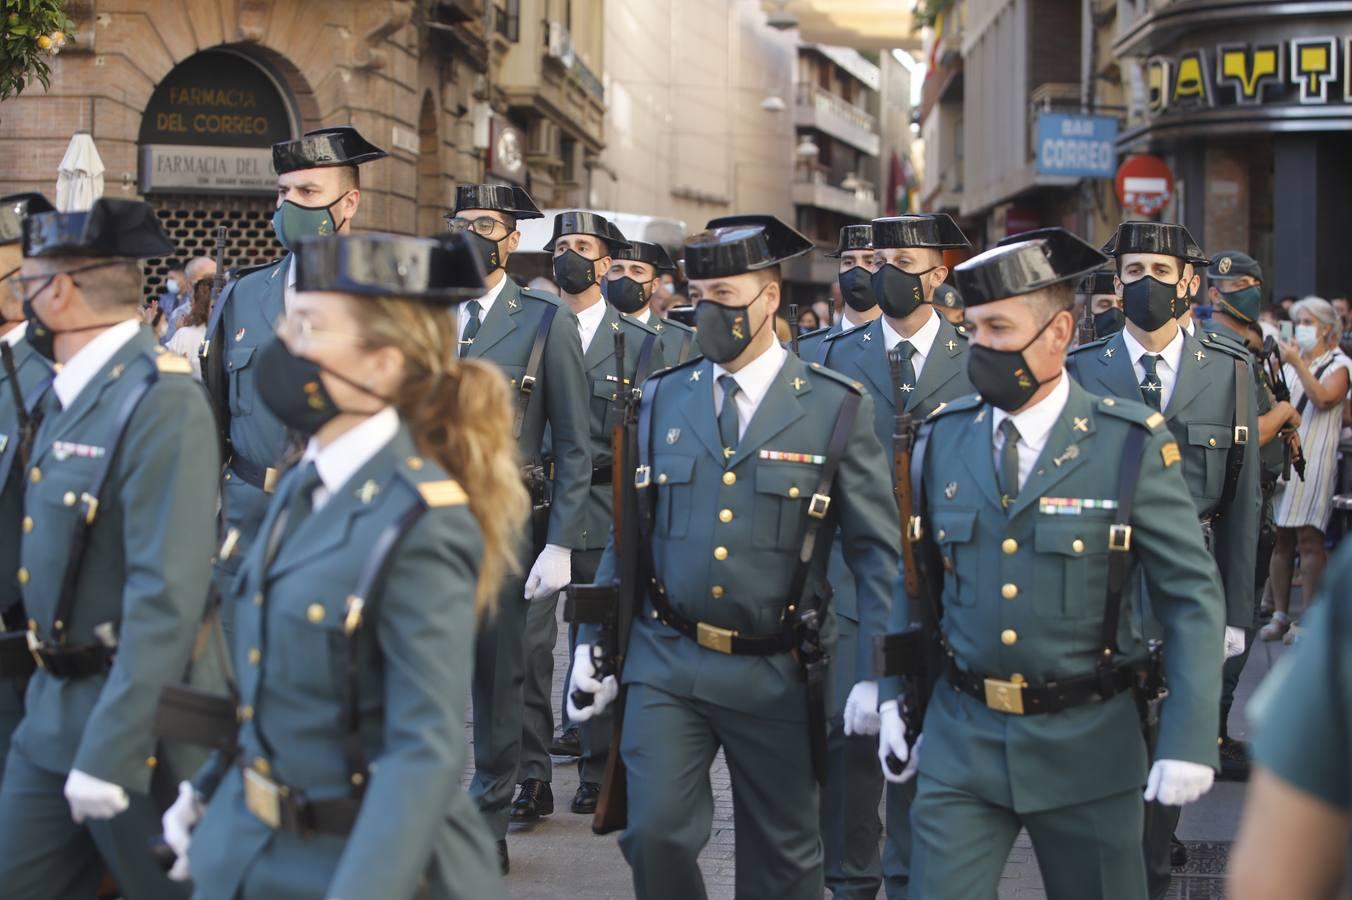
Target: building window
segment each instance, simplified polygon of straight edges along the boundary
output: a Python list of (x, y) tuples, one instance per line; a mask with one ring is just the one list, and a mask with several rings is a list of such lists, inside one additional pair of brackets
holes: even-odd
[(520, 0), (498, 0), (493, 4), (494, 20), (494, 31), (513, 44), (519, 40), (519, 15)]

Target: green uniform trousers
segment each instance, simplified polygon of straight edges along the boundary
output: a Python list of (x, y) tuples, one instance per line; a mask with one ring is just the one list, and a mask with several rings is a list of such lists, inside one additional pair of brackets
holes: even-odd
[(818, 788), (811, 772), (810, 754), (804, 723), (768, 719), (669, 694), (642, 683), (629, 685), (621, 749), (628, 772), (628, 825), (619, 842), (631, 870), (637, 900), (698, 900), (707, 896), (697, 857), (710, 838), (714, 808), (710, 771), (718, 749), (723, 748), (729, 771), (733, 796), (736, 897), (784, 900), (821, 900), (824, 888), (818, 818)]
[(470, 787), (470, 795), (483, 814), (494, 840), (506, 837), (510, 809), (521, 753), (527, 617), (530, 602), (524, 598), (524, 574), (505, 578), (499, 594), (496, 617), (481, 625), (475, 648), (475, 665), (472, 683), (474, 775)]
[(1027, 828), (1036, 855), (1048, 900), (1142, 900), (1146, 895), (1146, 880), (1141, 848), (1144, 802), (1136, 789), (1074, 806), (1021, 815), (920, 774), (912, 810), (911, 895), (916, 900), (994, 900), (1010, 850), (1021, 828)]

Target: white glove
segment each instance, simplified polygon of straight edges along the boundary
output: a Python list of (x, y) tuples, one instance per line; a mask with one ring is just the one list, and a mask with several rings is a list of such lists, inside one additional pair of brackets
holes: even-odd
[(875, 735), (879, 733), (880, 723), (878, 711), (878, 686), (876, 681), (861, 681), (853, 686), (847, 698), (843, 715), (844, 731), (847, 736), (856, 735)]
[[(608, 705), (617, 697), (619, 687), (617, 679), (612, 675), (608, 675), (598, 681), (595, 676), (595, 668), (592, 659), (592, 644), (579, 644), (575, 651), (572, 674), (566, 698), (567, 710), (571, 722), (585, 722), (601, 714)], [(578, 708), (574, 703), (572, 696), (574, 690), (592, 694), (593, 699), (591, 704)]]
[(88, 819), (111, 819), (127, 809), (129, 801), (126, 791), (120, 786), (96, 778), (76, 769), (71, 769), (64, 786), (64, 794), (68, 802), (73, 820), (78, 824)]
[(1228, 659), (1241, 655), (1244, 651), (1246, 643), (1246, 637), (1243, 629), (1226, 625), (1224, 633), (1224, 657)]
[[(897, 700), (884, 701), (879, 710), (880, 736), (878, 753), (883, 774), (886, 780), (893, 783), (903, 783), (916, 775), (923, 735), (918, 738), (913, 754), (908, 747), (906, 726), (900, 715)], [(894, 756), (906, 765), (902, 772), (894, 773), (887, 764), (889, 756)]]
[(1149, 774), (1144, 797), (1146, 801), (1157, 801), (1162, 804), (1172, 806), (1182, 806), (1195, 801), (1210, 790), (1214, 781), (1214, 771), (1208, 766), (1184, 761), (1161, 759), (1154, 763)]
[(191, 783), (184, 781), (179, 784), (178, 800), (162, 815), (162, 829), (165, 842), (175, 853), (177, 858), (168, 875), (171, 881), (186, 881), (190, 879), (188, 852), (191, 841), (191, 831), (204, 815), (205, 807)]
[(557, 545), (547, 544), (537, 558), (530, 571), (525, 584), (524, 595), (527, 600), (544, 599), (558, 592), (571, 581), (571, 550)]

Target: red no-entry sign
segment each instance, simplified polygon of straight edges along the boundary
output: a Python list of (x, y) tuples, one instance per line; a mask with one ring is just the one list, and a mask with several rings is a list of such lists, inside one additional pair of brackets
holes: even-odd
[(1174, 175), (1165, 161), (1154, 155), (1133, 155), (1124, 160), (1117, 172), (1115, 182), (1117, 197), (1127, 211), (1140, 216), (1155, 216), (1162, 210), (1172, 195), (1174, 184)]

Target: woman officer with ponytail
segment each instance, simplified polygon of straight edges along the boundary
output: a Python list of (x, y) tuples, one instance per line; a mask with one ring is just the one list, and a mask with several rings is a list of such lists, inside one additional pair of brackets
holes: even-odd
[(369, 233), (300, 243), (295, 301), (257, 361), (260, 398), (285, 425), (309, 438), (304, 455), (281, 482), (232, 590), (236, 624), (233, 651), (242, 725), (234, 758), (215, 757), (164, 816), (165, 839), (179, 856), (172, 876), (195, 879), (198, 898), (232, 898), (501, 897), (503, 890), (492, 840), (460, 783), (466, 752), (463, 728), (477, 622), (492, 614), (499, 581), (517, 562), (511, 549), (529, 508), (517, 465), (506, 383), (486, 363), (456, 359), (456, 330), (448, 305), (483, 293), (481, 270), (459, 235), (436, 240)]

